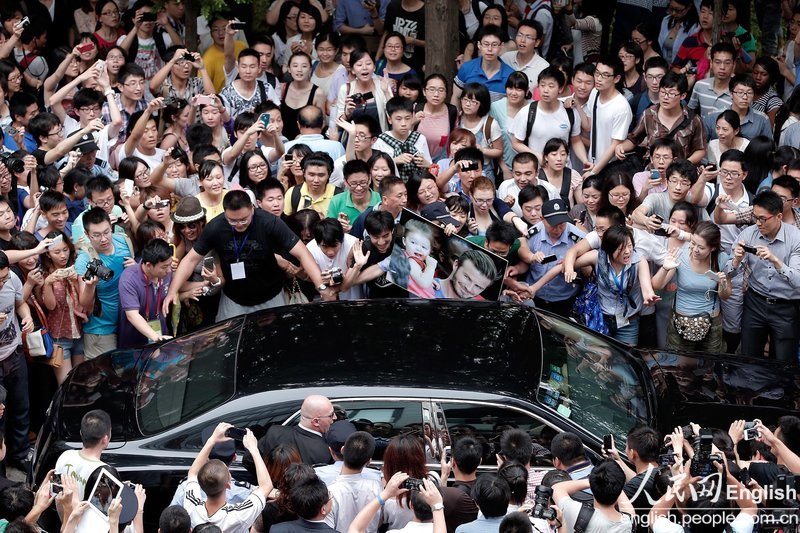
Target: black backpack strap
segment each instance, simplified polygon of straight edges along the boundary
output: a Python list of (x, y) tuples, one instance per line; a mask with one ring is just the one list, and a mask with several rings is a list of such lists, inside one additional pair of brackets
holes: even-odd
[(538, 106), (538, 101), (532, 101), (529, 106), (526, 129), (525, 137), (523, 142), (527, 145), (530, 137), (535, 120), (537, 112)]
[(267, 102), (267, 95), (265, 85), (263, 81), (257, 80), (257, 84), (261, 99), (261, 104), (263, 104)]
[(594, 508), (590, 505), (585, 503), (581, 505), (581, 509), (576, 520), (573, 530), (574, 533), (585, 533), (587, 527), (594, 513)]
[(566, 165), (562, 171), (562, 182), (561, 186), (560, 195), (565, 201), (569, 205), (569, 201), (571, 185), (571, 169), (568, 167)]
[(592, 127), (591, 136), (591, 151), (590, 156), (592, 165), (596, 163), (597, 155), (597, 109), (600, 95), (598, 90), (595, 101), (593, 105)]
[(450, 129), (451, 133), (455, 129), (458, 116), (458, 112), (457, 108), (453, 105), (448, 103), (446, 104), (448, 112), (448, 116)]
[(569, 124), (569, 128), (568, 137), (572, 137), (572, 136), (571, 132), (574, 126), (575, 121), (575, 117), (574, 108), (570, 107), (565, 109), (568, 116)]
[(291, 198), (292, 212), (296, 213), (300, 204), (301, 196), (301, 185), (297, 185), (293, 188)]

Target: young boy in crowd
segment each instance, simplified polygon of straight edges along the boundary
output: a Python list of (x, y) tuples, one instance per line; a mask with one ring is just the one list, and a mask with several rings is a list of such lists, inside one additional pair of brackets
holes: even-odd
[(386, 104), (386, 111), (391, 130), (380, 135), (372, 147), (372, 149), (390, 154), (393, 158), (399, 174), (406, 182), (417, 167), (427, 168), (431, 163), (431, 158), (425, 136), (412, 130), (414, 123), (414, 112), (413, 101), (398, 96), (390, 99)]

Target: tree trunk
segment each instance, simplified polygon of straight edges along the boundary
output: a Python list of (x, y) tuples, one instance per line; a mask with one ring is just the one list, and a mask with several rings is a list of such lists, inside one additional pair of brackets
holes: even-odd
[(198, 51), (199, 45), (199, 41), (197, 31), (197, 19), (200, 14), (197, 0), (183, 3), (185, 4), (185, 28), (186, 32), (185, 39), (185, 45), (187, 49), (193, 52)]
[(425, 26), (426, 60), (425, 69), (426, 73), (440, 73), (450, 80), (454, 78), (456, 71), (454, 59), (458, 54), (459, 38), (459, 3), (454, 0), (425, 0)]
[(724, 15), (723, 10), (723, 0), (715, 0), (714, 2), (712, 30), (712, 42), (715, 43), (720, 42), (720, 38), (722, 33), (722, 19)]

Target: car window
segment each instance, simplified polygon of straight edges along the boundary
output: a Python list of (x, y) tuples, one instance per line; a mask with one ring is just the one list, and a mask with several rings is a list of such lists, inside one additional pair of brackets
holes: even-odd
[(543, 350), (542, 374), (537, 394), (539, 400), (565, 417), (570, 419), (599, 438), (608, 433), (614, 434), (617, 450), (624, 451), (627, 432), (637, 424), (648, 424), (650, 416), (641, 370), (631, 354), (618, 348), (599, 335), (593, 334), (567, 321), (540, 315)]
[(158, 433), (214, 408), (232, 397), (235, 387), (236, 354), (241, 318), (222, 323), (201, 333), (177, 339), (156, 349), (147, 361), (138, 384), (136, 396), (137, 416), (142, 432), (147, 435)]
[[(534, 443), (541, 445), (549, 450), (550, 442), (557, 431), (540, 420), (524, 412), (509, 408), (489, 404), (450, 402), (440, 402), (440, 406), (444, 416), (447, 430), (440, 436), (447, 447), (464, 435), (472, 436), (482, 443), (484, 449), (482, 466), (498, 465), (496, 455), (500, 450), (500, 437), (504, 430), (511, 429), (522, 429), (530, 435)], [(439, 425), (443, 421), (438, 419)]]

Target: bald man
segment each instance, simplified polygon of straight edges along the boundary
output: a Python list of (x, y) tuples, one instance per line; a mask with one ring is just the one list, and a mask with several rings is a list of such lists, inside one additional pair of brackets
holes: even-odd
[[(336, 419), (336, 415), (332, 404), (327, 397), (319, 395), (311, 395), (305, 398), (300, 410), (301, 416), (299, 426), (288, 426), (274, 425), (269, 428), (265, 436), (258, 441), (258, 448), (264, 458), (274, 448), (280, 444), (290, 445), (299, 451), (303, 463), (311, 465), (332, 463), (332, 458), (324, 435)], [(243, 459), (243, 465), (252, 475), (256, 474), (252, 458), (247, 453)]]
[[(322, 134), (324, 122), (324, 114), (321, 109), (313, 105), (307, 105), (299, 110), (297, 118), (297, 126), (299, 133), (291, 142), (285, 143), (285, 154), (291, 154), (291, 148), (296, 145), (301, 144), (307, 145), (313, 151), (322, 151), (327, 153), (335, 160), (345, 155), (345, 149), (342, 143), (325, 138)], [(286, 131), (286, 123), (284, 123), (284, 134), (288, 135)], [(281, 164), (284, 159), (280, 159)]]

